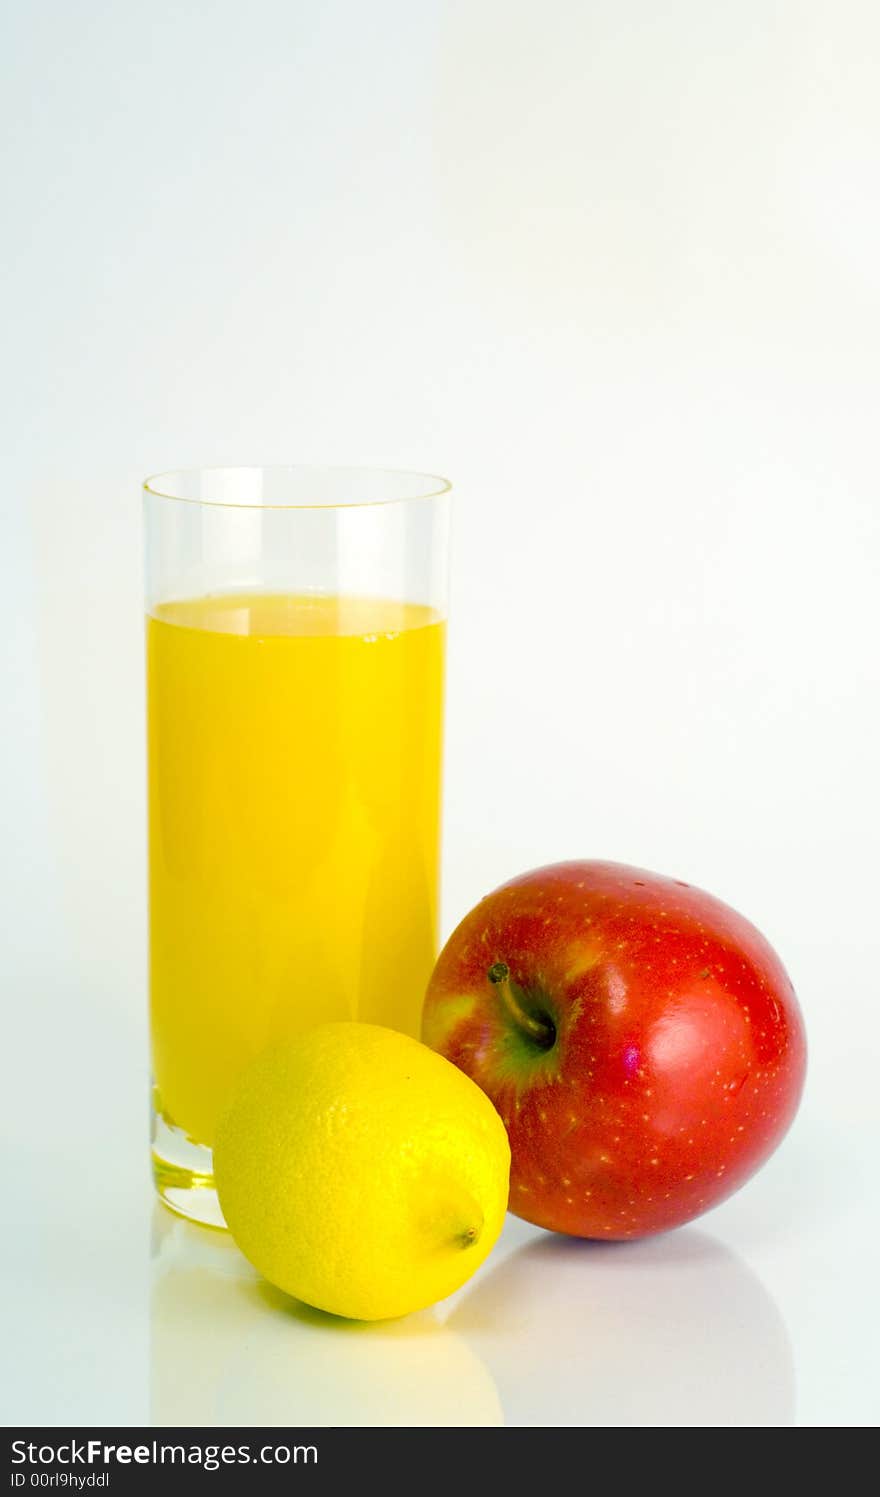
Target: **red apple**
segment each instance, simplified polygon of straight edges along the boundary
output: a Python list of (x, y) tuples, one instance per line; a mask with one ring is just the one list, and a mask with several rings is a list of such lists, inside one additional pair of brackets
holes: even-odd
[(423, 1038), (472, 1077), (492, 1099), (508, 1128), (512, 1153), (510, 1210), (539, 1226), (581, 1237), (625, 1240), (672, 1228), (705, 1212), (741, 1186), (776, 1148), (794, 1117), (803, 1086), (806, 1052), (802, 1020), (792, 984), (772, 948), (752, 925), (725, 904), (685, 883), (620, 864), (584, 860), (548, 866), (516, 878), (482, 900), (453, 933), (437, 962), (424, 1003)]

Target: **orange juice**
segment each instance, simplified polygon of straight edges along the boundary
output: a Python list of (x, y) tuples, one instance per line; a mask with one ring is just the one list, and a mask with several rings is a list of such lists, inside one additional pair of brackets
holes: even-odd
[(147, 620), (152, 1054), (158, 1113), (197, 1143), (211, 1146), (218, 1111), (240, 1068), (272, 1041), (328, 1019), (360, 1019), (418, 1034), (422, 999), (436, 953), (444, 623), (426, 606), (362, 598), (269, 594), (231, 594), (163, 604)]

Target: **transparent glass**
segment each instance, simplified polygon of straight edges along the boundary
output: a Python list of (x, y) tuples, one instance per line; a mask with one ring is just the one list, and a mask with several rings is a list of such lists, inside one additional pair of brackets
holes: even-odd
[(449, 487), (444, 479), (407, 473), (285, 467), (209, 469), (163, 475), (144, 484), (146, 549), (151, 1039), (153, 1087), (152, 1159), (156, 1189), (170, 1207), (204, 1224), (224, 1225), (213, 1186), (211, 1146), (217, 1118), (239, 1070), (266, 1045), (324, 1020), (357, 1018), (418, 1034), (422, 997), (436, 956)]

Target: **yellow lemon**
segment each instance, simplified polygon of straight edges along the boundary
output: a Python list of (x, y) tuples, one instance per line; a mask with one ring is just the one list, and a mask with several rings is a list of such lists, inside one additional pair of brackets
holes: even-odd
[(422, 1309), (458, 1289), (485, 1259), (500, 1234), (508, 1199), (510, 1152), (504, 1127), (490, 1100), (463, 1072), (419, 1042), (383, 1027), (353, 1022), (322, 1025), (260, 1055), (241, 1075), (218, 1126), (214, 1151), (215, 1181), (226, 1222), (241, 1251), (264, 1276), (287, 1293), (320, 1309), (355, 1319), (379, 1320)]

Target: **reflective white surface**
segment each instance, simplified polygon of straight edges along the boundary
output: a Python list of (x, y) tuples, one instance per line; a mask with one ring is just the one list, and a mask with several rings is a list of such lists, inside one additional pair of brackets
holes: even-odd
[[(252, 0), (217, 0), (207, 32), (202, 3), (14, 6), (1, 55), (7, 217), (2, 545), (0, 988), (3, 1000), (0, 1278), (7, 1306), (0, 1411), (8, 1423), (321, 1422), (848, 1425), (877, 1421), (880, 972), (877, 859), (880, 842), (880, 512), (877, 505), (876, 350), (880, 343), (880, 209), (876, 189), (880, 9), (870, 0), (813, 0), (529, 5), (500, 0)], [(811, 1053), (803, 1110), (782, 1150), (747, 1189), (698, 1223), (666, 1238), (618, 1249), (556, 1242), (512, 1219), (482, 1272), (446, 1305), (394, 1327), (346, 1328), (294, 1307), (258, 1285), (227, 1242), (161, 1215), (150, 1197), (147, 1154), (140, 478), (175, 464), (293, 461), (427, 468), (456, 482), (449, 672), (444, 915), (446, 930), (503, 878), (564, 856), (612, 857), (690, 880), (741, 908), (779, 949), (803, 1002)]]
[[(748, 1190), (697, 1224), (638, 1245), (598, 1245), (555, 1238), (510, 1217), (497, 1250), (469, 1284), (435, 1309), (385, 1326), (352, 1325), (299, 1305), (260, 1281), (225, 1234), (193, 1226), (150, 1199), (143, 1149), (142, 1108), (120, 1109), (121, 1084), (78, 1100), (62, 1042), (46, 1077), (55, 1108), (66, 1102), (80, 1126), (40, 1139), (34, 1126), (21, 1132), (4, 1200), (3, 1275), (12, 1319), (2, 1407), (7, 1423), (186, 1425), (770, 1426), (872, 1423), (876, 1418), (875, 1348), (878, 1325), (871, 1256), (876, 1213), (860, 1146), (806, 1118), (781, 1153)], [(115, 1119), (98, 1161), (96, 1127), (105, 1106)], [(86, 1062), (80, 1082), (100, 1080)], [(141, 1058), (131, 1051), (132, 1076)]]
[(446, 1306), (380, 1327), (349, 1324), (294, 1303), (257, 1279), (226, 1238), (175, 1220), (158, 1205), (155, 1211), (150, 1296), (150, 1419), (157, 1425), (355, 1424), (360, 1425), (668, 1425), (791, 1425), (796, 1414), (795, 1373), (790, 1336), (776, 1303), (742, 1259), (704, 1232), (691, 1229), (632, 1250), (567, 1242), (512, 1224), (490, 1267)]

